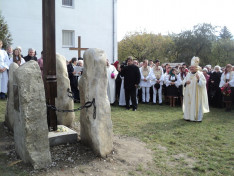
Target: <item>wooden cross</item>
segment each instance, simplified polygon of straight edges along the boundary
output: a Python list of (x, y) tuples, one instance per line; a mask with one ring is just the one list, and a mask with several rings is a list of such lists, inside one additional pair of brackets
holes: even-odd
[[(55, 105), (55, 99), (57, 96), (57, 88), (56, 67), (56, 56), (55, 35), (55, 0), (42, 0), (42, 23), (43, 29), (43, 59), (44, 57), (43, 64), (44, 69), (43, 72), (43, 78), (44, 82), (46, 99), (46, 103), (50, 105)], [(47, 119), (49, 131), (56, 131), (57, 129), (57, 118), (56, 113), (53, 109), (47, 108)]]
[(89, 48), (81, 48), (81, 36), (78, 36), (78, 48), (69, 48), (69, 50), (78, 50), (78, 58), (82, 57), (81, 56), (81, 52), (82, 50), (86, 50)]

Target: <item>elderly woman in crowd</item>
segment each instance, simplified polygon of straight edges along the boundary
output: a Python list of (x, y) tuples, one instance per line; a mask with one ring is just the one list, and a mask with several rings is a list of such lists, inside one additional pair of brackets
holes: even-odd
[(234, 72), (232, 70), (232, 66), (231, 64), (227, 64), (224, 72), (221, 77), (221, 80), (219, 86), (220, 87), (223, 94), (223, 101), (225, 102), (226, 106), (226, 111), (231, 111), (232, 101), (234, 97)]
[(222, 100), (222, 96), (220, 87), (219, 86), (222, 73), (221, 71), (221, 67), (217, 65), (217, 66), (214, 67), (214, 70), (210, 76), (209, 83), (209, 90), (208, 94), (210, 101), (210, 105), (215, 107), (222, 108), (223, 102), (219, 100)]

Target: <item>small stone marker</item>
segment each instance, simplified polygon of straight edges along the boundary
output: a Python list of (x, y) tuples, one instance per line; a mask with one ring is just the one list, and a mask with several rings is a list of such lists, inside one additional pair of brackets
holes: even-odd
[(80, 114), (81, 134), (81, 141), (86, 144), (90, 146), (94, 151), (94, 152), (103, 157), (104, 157), (112, 151), (113, 147), (113, 130), (112, 125), (110, 104), (108, 99), (107, 92), (107, 84), (106, 61), (107, 57), (104, 51), (99, 49), (88, 49), (84, 54), (84, 70), (81, 78), (79, 82), (80, 97), (81, 101), (81, 105), (84, 105), (86, 102), (91, 101), (95, 98), (96, 110), (96, 117), (94, 120), (93, 114), (93, 110), (94, 110), (93, 106), (86, 109), (82, 109)]
[(14, 72), (14, 76), (13, 80), (14, 84), (14, 108), (15, 112), (14, 133), (15, 148), (17, 153), (24, 162), (33, 164), (34, 169), (38, 169), (45, 168), (49, 166), (51, 162), (51, 156), (49, 148), (48, 131), (47, 119), (46, 106), (45, 94), (43, 82), (41, 76), (41, 72), (37, 62), (33, 61), (29, 61), (21, 66)]
[(5, 122), (7, 127), (12, 131), (13, 131), (14, 127), (14, 107), (13, 109), (14, 105), (14, 100), (13, 83), (13, 75), (16, 69), (19, 67), (18, 64), (17, 64), (13, 62), (10, 66), (9, 69), (9, 73), (8, 90), (8, 94), (7, 92), (8, 96), (7, 105), (5, 117)]
[(57, 131), (53, 131), (49, 132), (48, 136), (49, 140), (50, 146), (60, 145), (62, 144), (73, 143), (77, 141), (77, 132), (74, 131), (67, 127), (63, 125), (58, 125), (58, 129)]
[[(70, 85), (70, 81), (68, 77), (67, 67), (66, 63), (66, 59), (64, 56), (57, 54), (56, 57), (56, 68), (57, 86), (57, 95), (56, 102), (55, 104), (58, 109), (67, 110), (75, 109), (74, 108), (74, 102), (72, 98), (68, 97), (67, 89), (69, 88), (71, 91)], [(73, 121), (75, 117), (75, 113), (73, 112), (56, 112), (57, 114), (57, 118), (59, 126), (60, 125), (71, 126)]]

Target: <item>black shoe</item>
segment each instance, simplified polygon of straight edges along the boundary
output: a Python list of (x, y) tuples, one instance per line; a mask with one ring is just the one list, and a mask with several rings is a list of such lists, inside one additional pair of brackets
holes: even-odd
[(130, 108), (131, 107), (126, 107), (126, 110), (129, 110)]
[(152, 105), (156, 105), (156, 103), (152, 103)]
[(162, 103), (159, 103), (159, 105), (162, 105)]

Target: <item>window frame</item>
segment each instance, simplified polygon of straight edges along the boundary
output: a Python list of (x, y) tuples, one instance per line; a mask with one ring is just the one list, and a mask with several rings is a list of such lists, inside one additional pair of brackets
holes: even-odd
[(62, 7), (70, 8), (74, 8), (74, 0), (69, 0), (72, 1), (72, 6), (68, 5), (64, 5), (63, 2), (63, 0), (62, 1), (61, 5), (62, 3)]
[[(71, 30), (63, 29), (62, 32), (62, 48), (68, 48), (76, 46), (75, 45), (75, 30)], [(72, 33), (72, 45), (64, 45), (63, 42), (64, 44), (63, 40), (64, 32), (68, 32), (68, 31)]]

